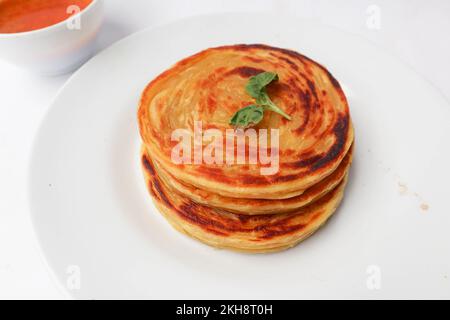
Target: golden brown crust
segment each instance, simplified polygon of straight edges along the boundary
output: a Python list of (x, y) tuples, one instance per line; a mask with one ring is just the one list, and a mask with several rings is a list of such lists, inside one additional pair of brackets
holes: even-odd
[[(331, 174), (341, 162), (353, 142), (353, 130), (346, 98), (338, 82), (325, 68), (308, 58), (293, 51), (261, 45), (235, 45), (208, 49), (183, 60), (159, 76), (149, 84), (143, 93), (138, 114), (141, 135), (146, 147), (164, 170), (170, 172), (182, 182), (207, 190), (213, 190), (222, 196), (249, 198), (282, 198), (285, 194), (294, 192), (298, 194)], [(280, 80), (269, 87), (269, 94), (275, 103), (293, 117), (291, 122), (269, 111), (257, 128), (280, 128), (280, 169), (276, 175), (264, 176), (260, 174), (260, 165), (175, 165), (169, 157), (174, 144), (171, 140), (172, 131), (183, 127), (192, 131), (194, 121), (202, 121), (208, 128), (229, 129), (228, 121), (236, 110), (253, 102), (244, 89), (249, 77), (263, 71), (278, 72)]]

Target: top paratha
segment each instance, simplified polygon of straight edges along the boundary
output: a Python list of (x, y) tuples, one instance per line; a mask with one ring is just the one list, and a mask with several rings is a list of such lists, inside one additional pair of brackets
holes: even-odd
[[(325, 68), (308, 58), (293, 51), (262, 45), (235, 45), (208, 49), (183, 60), (153, 80), (146, 88), (142, 96), (138, 115), (141, 135), (148, 151), (162, 167), (180, 180), (205, 190), (213, 190), (220, 195), (239, 198), (283, 198), (283, 194), (301, 191), (315, 184), (333, 172), (342, 160), (353, 141), (353, 131), (346, 98), (338, 82)], [(203, 128), (213, 128), (224, 132), (231, 127), (228, 121), (237, 110), (255, 102), (244, 90), (249, 78), (263, 71), (277, 72), (280, 80), (268, 86), (268, 92), (272, 100), (292, 117), (291, 122), (272, 112), (267, 111), (262, 122), (255, 129), (279, 129), (279, 171), (272, 175), (261, 175), (261, 164), (176, 164), (171, 159), (172, 148), (179, 142), (170, 140), (175, 129), (186, 129), (193, 133), (195, 121), (201, 121)]]

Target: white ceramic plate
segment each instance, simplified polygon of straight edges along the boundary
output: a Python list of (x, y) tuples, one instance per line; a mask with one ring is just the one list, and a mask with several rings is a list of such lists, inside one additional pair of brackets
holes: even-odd
[[(450, 108), (436, 90), (407, 67), (359, 37), (315, 24), (286, 17), (246, 14), (227, 14), (193, 18), (135, 34), (114, 45), (91, 60), (71, 78), (58, 95), (37, 136), (31, 163), (30, 200), (33, 221), (41, 246), (52, 269), (62, 285), (76, 298), (386, 298), (450, 298), (450, 218), (448, 189), (450, 156)], [(295, 248), (278, 254), (248, 255), (213, 249), (174, 231), (155, 209), (145, 187), (139, 162), (139, 138), (136, 117), (137, 104), (141, 91), (151, 79), (180, 59), (208, 47), (236, 43), (262, 43), (294, 49), (325, 65), (343, 85), (348, 96), (356, 132), (356, 154), (344, 203), (326, 226), (309, 239)]]

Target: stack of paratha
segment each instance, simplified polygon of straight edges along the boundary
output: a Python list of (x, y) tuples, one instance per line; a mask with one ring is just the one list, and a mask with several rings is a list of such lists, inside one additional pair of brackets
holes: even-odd
[[(209, 49), (184, 59), (152, 81), (144, 91), (138, 113), (140, 132), (143, 140), (142, 163), (147, 184), (154, 201), (161, 212), (176, 229), (212, 246), (250, 252), (266, 252), (282, 250), (294, 246), (317, 230), (333, 213), (342, 199), (352, 158), (353, 130), (346, 98), (337, 80), (322, 66), (297, 52), (263, 45), (234, 45)], [(267, 92), (273, 102), (290, 116), (289, 120), (272, 111), (265, 111), (263, 120), (255, 126), (236, 130), (254, 130), (260, 139), (262, 129), (277, 130), (278, 145), (267, 153), (277, 153), (277, 172), (267, 175), (260, 170), (267, 167), (268, 163), (228, 161), (228, 149), (222, 153), (211, 152), (212, 141), (225, 144), (226, 137), (233, 128), (230, 121), (236, 111), (255, 102), (245, 89), (250, 78), (267, 71), (278, 74), (278, 80), (267, 86)], [(183, 152), (184, 162), (174, 159), (174, 148), (180, 148), (180, 140), (173, 137), (180, 130), (193, 138), (183, 145), (189, 153)], [(198, 140), (197, 127), (200, 123), (203, 134), (208, 130), (217, 134), (209, 140)], [(257, 149), (272, 147), (272, 141), (264, 145), (258, 140)], [(231, 155), (236, 157), (237, 139), (233, 144)], [(204, 157), (213, 154), (215, 163)], [(204, 156), (201, 162), (194, 154)], [(249, 157), (251, 146), (245, 149)], [(217, 138), (223, 132), (223, 141)], [(269, 134), (269, 140), (276, 136)]]

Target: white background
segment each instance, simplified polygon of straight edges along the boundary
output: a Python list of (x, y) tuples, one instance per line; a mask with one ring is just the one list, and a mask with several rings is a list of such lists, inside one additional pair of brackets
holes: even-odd
[[(140, 29), (170, 22), (183, 17), (213, 12), (236, 11), (269, 11), (281, 14), (285, 12), (303, 18), (312, 19), (362, 36), (377, 44), (409, 64), (420, 74), (429, 81), (449, 99), (450, 95), (450, 43), (448, 33), (450, 29), (450, 1), (443, 0), (421, 1), (392, 0), (380, 1), (350, 0), (337, 1), (315, 0), (168, 0), (161, 1), (148, 0), (106, 0), (105, 22), (99, 38), (98, 51)], [(34, 76), (0, 61), (0, 298), (48, 299), (65, 297), (54, 283), (39, 252), (30, 222), (27, 201), (27, 169), (31, 146), (38, 126), (54, 96), (70, 75), (52, 78), (45, 78)], [(380, 29), (369, 28), (374, 25), (368, 23), (374, 8), (380, 8)]]

